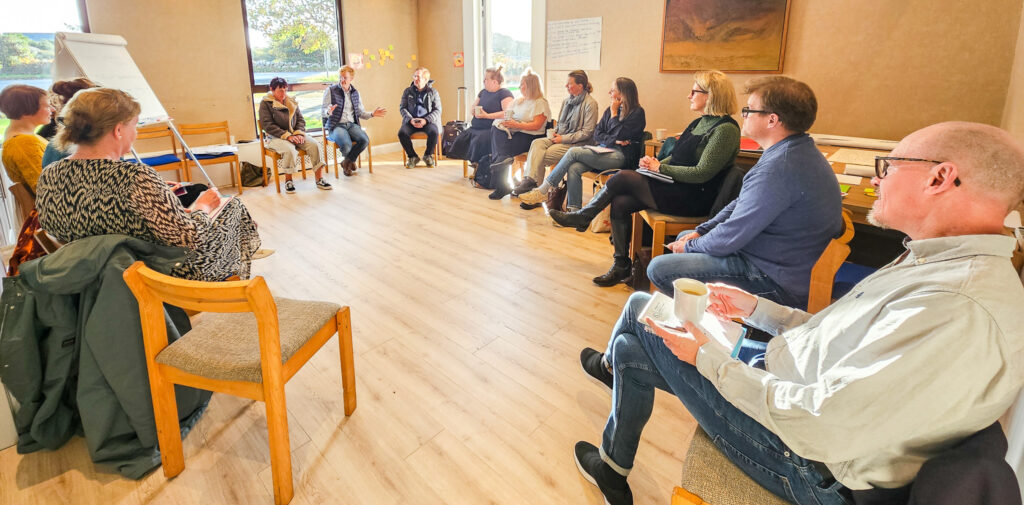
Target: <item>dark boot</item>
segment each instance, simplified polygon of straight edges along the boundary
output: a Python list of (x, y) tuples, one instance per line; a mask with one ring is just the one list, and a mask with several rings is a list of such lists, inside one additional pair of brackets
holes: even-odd
[(605, 188), (600, 191), (581, 209), (575, 212), (564, 212), (556, 210), (551, 210), (549, 214), (553, 221), (559, 225), (565, 227), (573, 227), (579, 232), (586, 231), (592, 220), (609, 204), (614, 196)]
[(514, 196), (518, 196), (522, 194), (526, 193), (539, 186), (537, 182), (533, 178), (529, 176), (525, 176), (521, 182), (513, 189), (512, 194)]
[(631, 237), (631, 232), (632, 222), (627, 219), (613, 219), (611, 221), (611, 232), (614, 250), (614, 262), (612, 267), (604, 275), (594, 278), (593, 282), (599, 286), (604, 287), (610, 287), (628, 279), (631, 275), (632, 271), (631, 261), (629, 257), (629, 248)]
[(491, 165), (489, 167), (492, 172), (491, 181), (495, 189), (488, 197), (493, 200), (499, 200), (503, 198), (511, 192), (508, 181), (508, 175), (511, 164), (511, 158), (508, 158)]

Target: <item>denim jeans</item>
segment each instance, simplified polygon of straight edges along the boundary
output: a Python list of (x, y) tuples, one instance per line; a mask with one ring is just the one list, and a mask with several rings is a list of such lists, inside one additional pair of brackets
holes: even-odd
[[(782, 288), (756, 266), (738, 253), (720, 257), (702, 253), (675, 253), (659, 255), (652, 260), (647, 269), (648, 278), (658, 290), (670, 296), (673, 295), (672, 281), (681, 278), (690, 278), (705, 282), (720, 282), (740, 288), (748, 292), (784, 305), (801, 309), (806, 308), (806, 298), (794, 296)], [(691, 232), (683, 231), (679, 237)]]
[(328, 138), (337, 144), (343, 155), (348, 161), (355, 161), (368, 144), (368, 138), (361, 126), (353, 122), (341, 123), (335, 126), (328, 136)]
[(555, 167), (551, 171), (546, 180), (555, 188), (559, 183), (568, 174), (567, 185), (566, 208), (578, 209), (582, 207), (582, 174), (591, 171), (599, 172), (605, 170), (621, 168), (625, 162), (624, 156), (621, 151), (616, 150), (610, 153), (598, 153), (583, 147), (573, 147), (567, 151)]
[(665, 346), (660, 337), (642, 330), (634, 321), (650, 297), (648, 293), (633, 293), (626, 305), (614, 331), (632, 329), (613, 335), (610, 359), (614, 372), (612, 411), (605, 427), (601, 448), (602, 459), (624, 476), (632, 467), (642, 431), (652, 412), (656, 388), (676, 395), (722, 452), (758, 484), (798, 505), (848, 505), (852, 503), (843, 496), (843, 486), (831, 479), (824, 479), (812, 463), (792, 452), (776, 435), (732, 405), (719, 394), (716, 388), (691, 365), (681, 361)]

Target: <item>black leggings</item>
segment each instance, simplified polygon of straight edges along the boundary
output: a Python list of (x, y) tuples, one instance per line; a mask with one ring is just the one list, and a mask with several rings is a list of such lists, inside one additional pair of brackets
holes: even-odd
[(606, 184), (605, 190), (611, 195), (611, 203), (610, 217), (614, 220), (622, 220), (629, 219), (633, 213), (642, 210), (656, 208), (656, 204), (647, 177), (632, 170), (622, 170), (611, 177)]

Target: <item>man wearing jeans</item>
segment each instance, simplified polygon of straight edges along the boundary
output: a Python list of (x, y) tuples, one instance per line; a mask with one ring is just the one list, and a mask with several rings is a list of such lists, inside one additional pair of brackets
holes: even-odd
[(322, 114), (325, 118), (325, 130), (328, 134), (328, 138), (338, 146), (344, 157), (341, 164), (345, 176), (351, 176), (356, 170), (356, 161), (369, 142), (365, 132), (361, 126), (359, 121), (384, 116), (387, 110), (379, 106), (372, 112), (365, 111), (361, 102), (359, 92), (352, 85), (355, 69), (346, 65), (339, 70), (340, 82), (328, 87), (323, 94)]
[(904, 138), (889, 157), (878, 158), (874, 183), (880, 194), (868, 218), (875, 224), (907, 233), (907, 252), (858, 284), (847, 295), (814, 316), (724, 284), (710, 284), (709, 311), (722, 318), (738, 318), (775, 336), (768, 344), (763, 370), (731, 358), (729, 348), (709, 340), (693, 323), (670, 329), (648, 319), (649, 328), (635, 321), (650, 295), (638, 292), (631, 297), (616, 327), (605, 359), (614, 372), (604, 369), (600, 352), (585, 348), (580, 357), (588, 374), (612, 386), (613, 403), (600, 448), (580, 441), (574, 451), (581, 473), (599, 487), (610, 505), (633, 503), (626, 477), (633, 465), (640, 434), (652, 411), (655, 387), (674, 393), (724, 454), (760, 485), (798, 505), (850, 504), (862, 493), (883, 494), (894, 503), (903, 503), (922, 464), (996, 421), (1015, 400), (1024, 380), (1024, 289), (1009, 260), (1016, 241), (1002, 234), (1004, 216), (1024, 198), (1024, 150), (1009, 134), (992, 126), (960, 122), (931, 125)]
[(841, 195), (832, 168), (806, 132), (815, 121), (817, 105), (813, 91), (803, 83), (781, 75), (753, 80), (747, 83), (748, 105), (740, 112), (743, 117), (742, 134), (756, 140), (765, 149), (760, 159), (745, 176), (739, 197), (708, 221), (669, 245), (675, 254), (657, 256), (648, 267), (648, 275), (653, 284), (664, 293), (672, 295), (672, 280), (679, 278), (692, 278), (707, 282), (725, 282), (785, 305), (804, 308), (808, 297), (811, 269), (832, 238), (838, 236), (842, 228)]

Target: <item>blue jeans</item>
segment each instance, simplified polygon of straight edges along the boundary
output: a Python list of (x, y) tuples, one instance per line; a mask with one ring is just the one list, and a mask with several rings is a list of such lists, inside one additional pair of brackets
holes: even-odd
[(568, 174), (566, 204), (567, 208), (578, 209), (582, 207), (582, 174), (591, 171), (598, 172), (611, 169), (622, 168), (625, 162), (625, 158), (621, 151), (617, 150), (610, 153), (598, 153), (583, 147), (570, 148), (548, 175), (547, 180), (553, 187), (558, 185), (562, 178)]
[(343, 155), (349, 161), (355, 161), (368, 144), (368, 138), (361, 126), (353, 122), (347, 123), (340, 123), (329, 133), (328, 138), (337, 144)]
[[(705, 282), (720, 282), (740, 288), (748, 292), (786, 306), (802, 309), (806, 307), (806, 299), (794, 296), (778, 285), (755, 265), (739, 254), (718, 257), (702, 253), (676, 253), (659, 255), (652, 260), (647, 269), (648, 278), (658, 290), (670, 296), (673, 295), (672, 281), (681, 278), (690, 278)], [(682, 237), (690, 231), (684, 231), (678, 236)]]
[(842, 494), (843, 486), (837, 482), (826, 480), (810, 461), (795, 454), (774, 434), (725, 400), (713, 385), (692, 366), (676, 358), (658, 336), (642, 330), (634, 321), (650, 297), (648, 293), (633, 293), (626, 305), (614, 331), (633, 329), (613, 335), (610, 359), (614, 373), (612, 411), (605, 427), (601, 448), (601, 458), (624, 476), (632, 467), (642, 431), (652, 412), (656, 388), (676, 395), (722, 452), (758, 484), (797, 505), (847, 505), (851, 504)]

